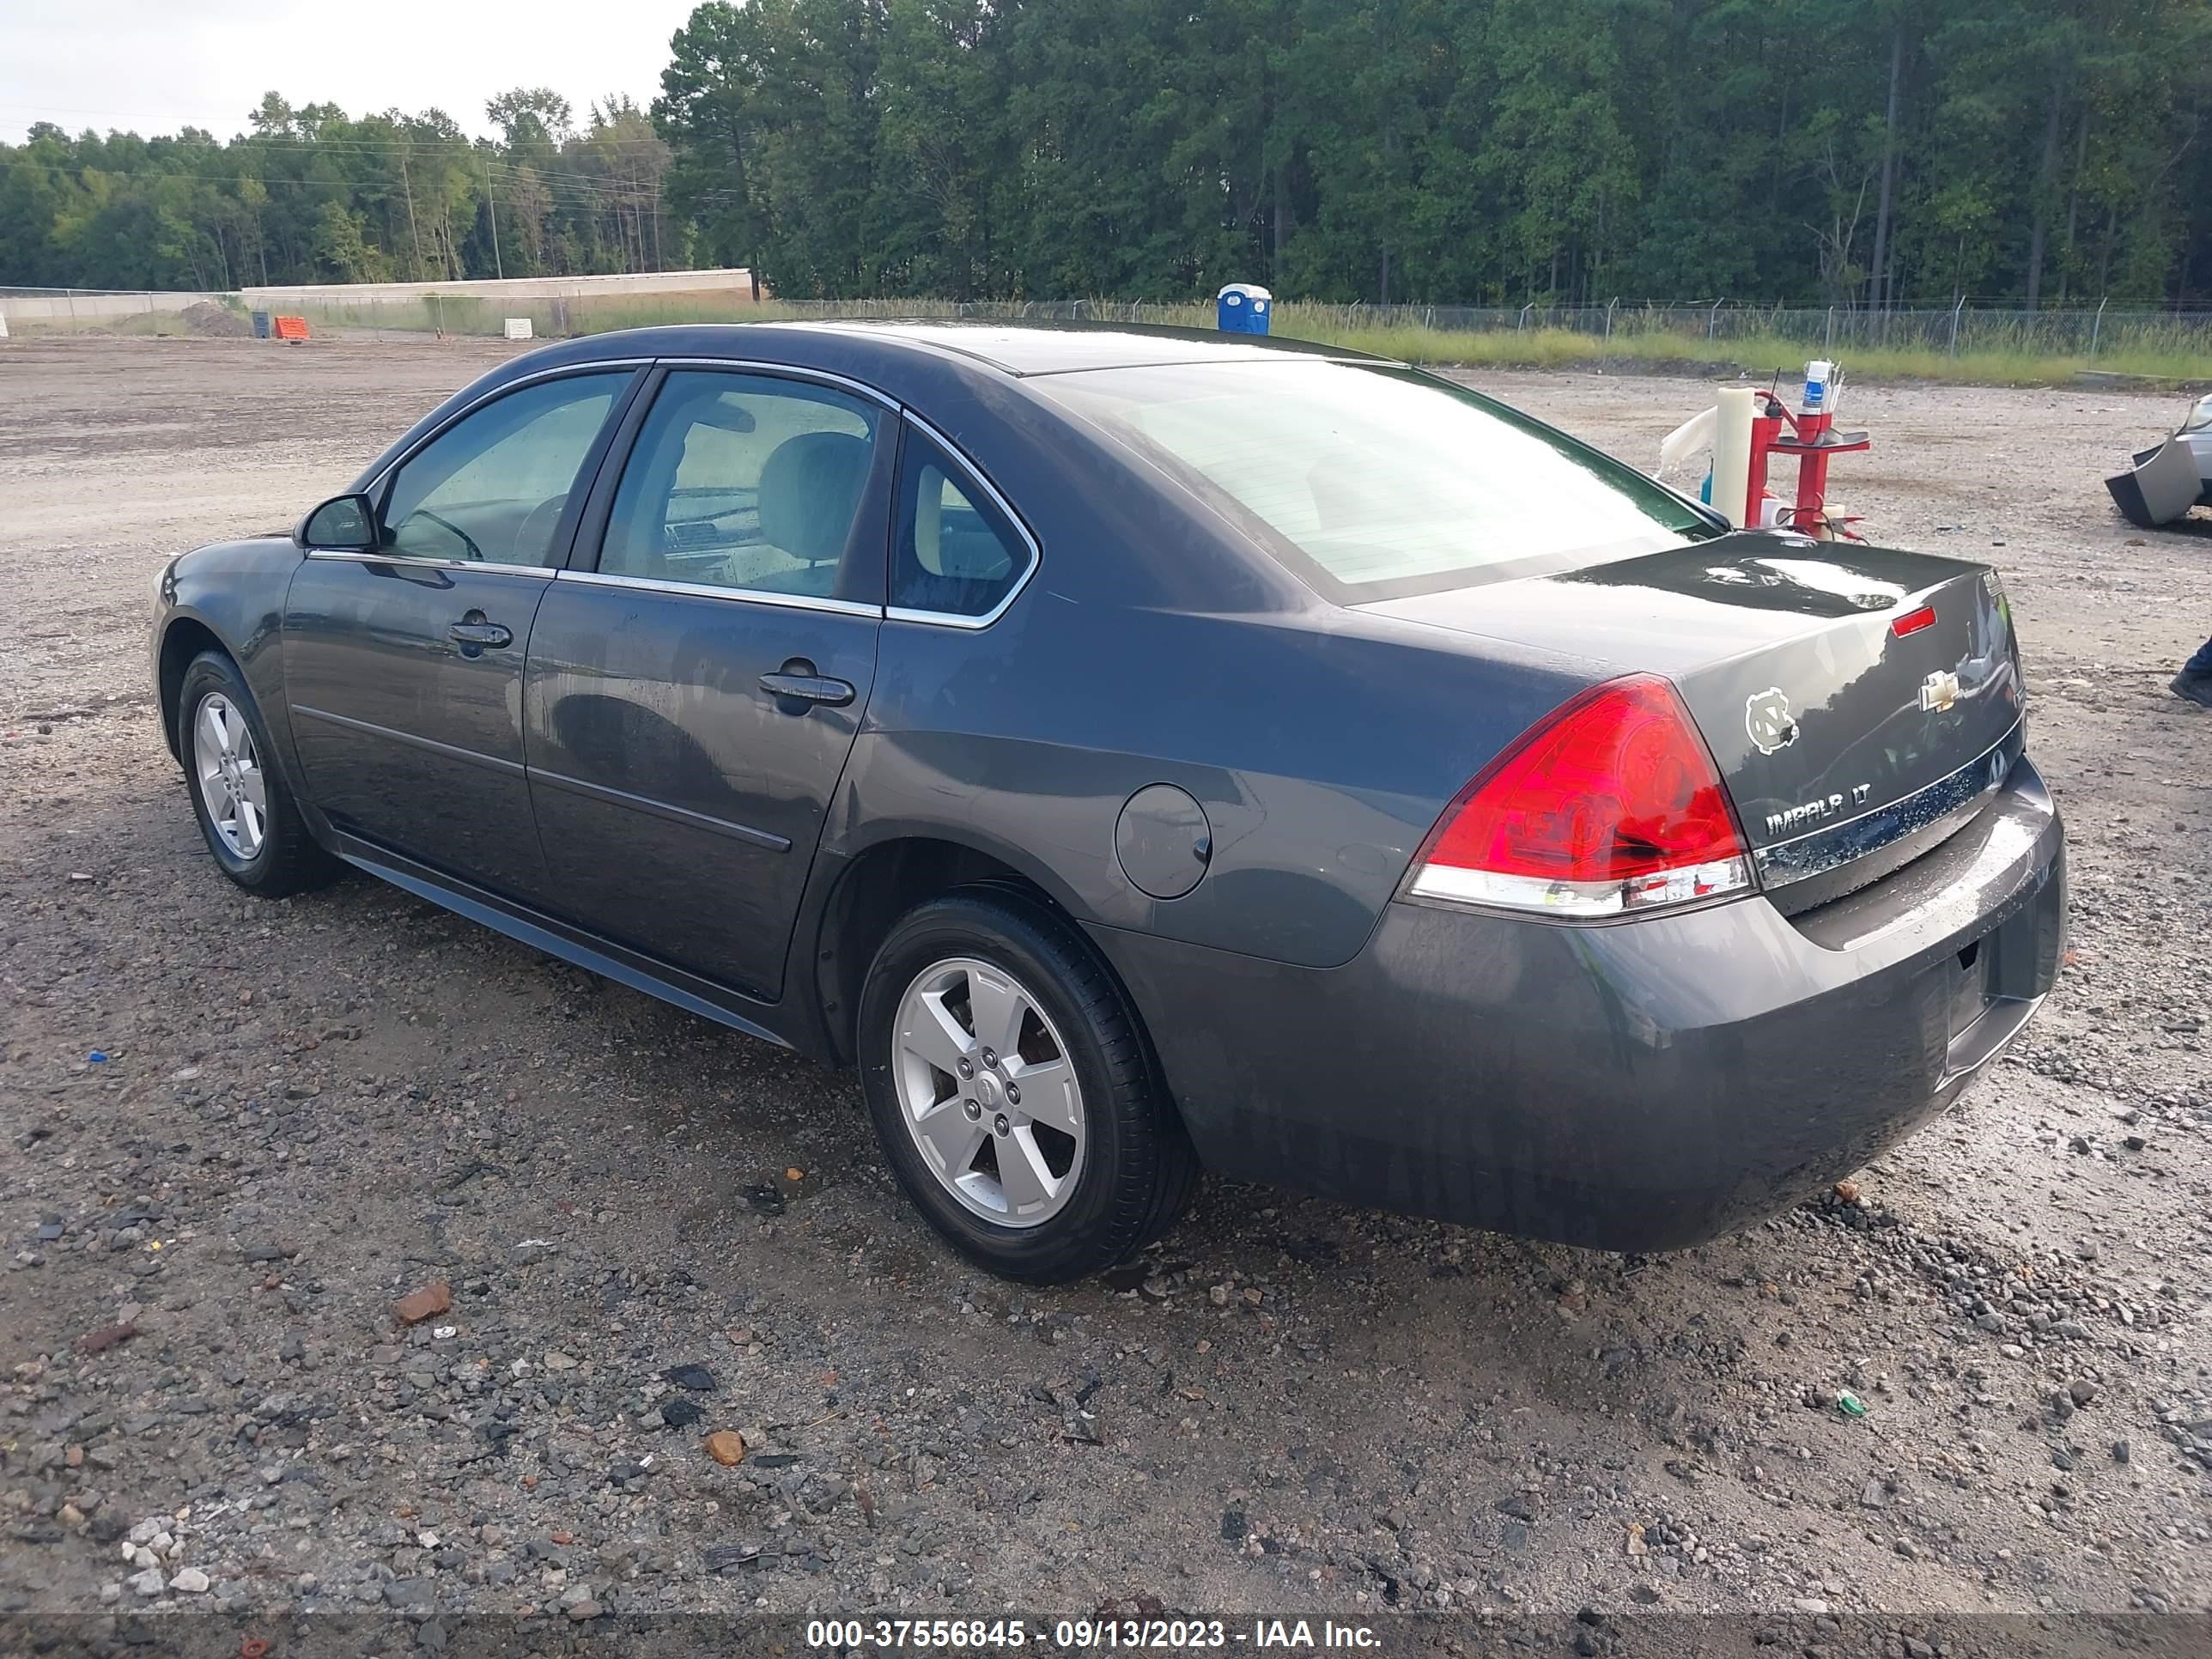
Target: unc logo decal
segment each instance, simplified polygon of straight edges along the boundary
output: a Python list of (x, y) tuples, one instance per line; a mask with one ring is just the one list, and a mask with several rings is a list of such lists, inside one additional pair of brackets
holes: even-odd
[(1795, 742), (1800, 728), (1790, 712), (1789, 699), (1778, 687), (1770, 687), (1747, 698), (1746, 726), (1750, 739), (1762, 754), (1771, 755)]

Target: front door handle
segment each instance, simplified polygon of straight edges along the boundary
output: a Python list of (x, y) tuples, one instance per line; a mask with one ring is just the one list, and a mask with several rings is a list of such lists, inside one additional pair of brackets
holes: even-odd
[(472, 610), (461, 620), (452, 624), (448, 631), (450, 638), (460, 644), (464, 657), (475, 658), (485, 648), (505, 648), (512, 643), (512, 631), (505, 626), (488, 621), (482, 611)]
[(849, 682), (817, 674), (811, 662), (800, 658), (787, 661), (781, 672), (763, 674), (757, 681), (761, 689), (777, 699), (784, 712), (803, 714), (811, 706), (843, 707), (854, 702), (857, 689)]

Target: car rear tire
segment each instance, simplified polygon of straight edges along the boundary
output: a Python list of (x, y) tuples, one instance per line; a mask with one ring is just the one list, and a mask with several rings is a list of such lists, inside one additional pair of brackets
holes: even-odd
[(313, 841), (288, 789), (260, 712), (235, 665), (227, 656), (210, 651), (198, 655), (185, 670), (178, 704), (178, 753), (183, 761), (198, 824), (217, 866), (238, 885), (261, 896), (281, 897), (327, 884), (343, 870), (341, 864)]
[(1148, 1042), (1120, 988), (1085, 940), (1050, 911), (1017, 892), (969, 888), (924, 903), (898, 921), (875, 957), (860, 999), (859, 1036), (863, 1091), (885, 1154), (907, 1194), (945, 1239), (994, 1273), (1033, 1283), (1066, 1283), (1125, 1260), (1170, 1227), (1187, 1206), (1199, 1174), (1196, 1157), (1159, 1080)]

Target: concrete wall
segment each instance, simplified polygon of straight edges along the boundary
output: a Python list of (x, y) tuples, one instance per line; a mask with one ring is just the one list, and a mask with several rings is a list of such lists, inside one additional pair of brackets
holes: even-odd
[[(716, 294), (732, 305), (751, 301), (751, 273), (741, 267), (709, 270), (451, 282), (331, 284), (240, 289), (236, 295), (251, 309), (282, 311), (289, 307), (366, 305), (418, 301), (429, 295), (483, 301), (580, 300), (628, 295)], [(0, 293), (0, 317), (24, 325), (82, 325), (140, 315), (173, 315), (196, 301), (223, 300), (220, 293), (193, 291), (112, 292), (45, 290), (33, 293)]]
[(64, 325), (139, 315), (173, 314), (199, 301), (220, 301), (220, 295), (191, 291), (134, 293), (48, 292), (34, 294), (0, 294), (0, 316), (21, 323), (59, 322)]
[(681, 293), (728, 292), (732, 299), (751, 299), (751, 274), (743, 267), (607, 275), (494, 279), (450, 282), (333, 284), (242, 289), (238, 292), (251, 308), (279, 309), (285, 304), (331, 305), (419, 301), (433, 294), (455, 299), (521, 300)]

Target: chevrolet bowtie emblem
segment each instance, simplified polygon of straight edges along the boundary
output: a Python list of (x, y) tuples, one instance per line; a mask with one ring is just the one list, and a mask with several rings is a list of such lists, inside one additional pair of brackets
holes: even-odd
[(1947, 671), (1940, 671), (1928, 675), (1919, 689), (1918, 705), (1925, 712), (1944, 712), (1952, 708), (1959, 698), (1960, 689), (1958, 674)]

